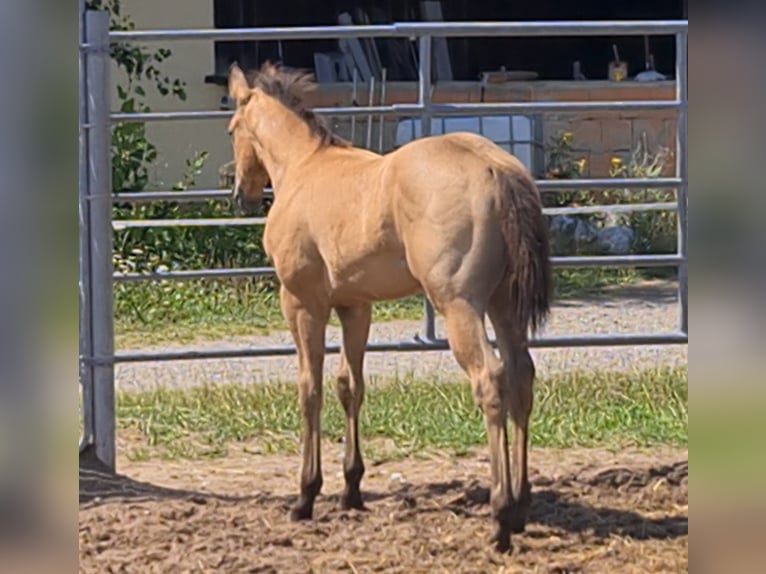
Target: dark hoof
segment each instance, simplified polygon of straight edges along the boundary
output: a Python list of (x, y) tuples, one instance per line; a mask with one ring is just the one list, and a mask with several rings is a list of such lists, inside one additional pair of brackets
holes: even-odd
[(526, 486), (520, 498), (511, 508), (509, 514), (509, 523), (511, 532), (516, 534), (523, 533), (525, 530), (527, 520), (531, 503), (531, 491), (529, 486)]
[(509, 528), (511, 533), (516, 534), (520, 534), (524, 532), (526, 527), (526, 517), (521, 514), (516, 514), (511, 517), (509, 524)]
[(341, 497), (341, 506), (342, 510), (349, 510), (353, 509), (361, 511), (365, 511), (367, 510), (364, 504), (360, 493), (358, 491), (354, 493), (344, 493)]
[(503, 554), (508, 554), (512, 553), (511, 531), (508, 523), (501, 523), (496, 526), (495, 532), (490, 539), (490, 543), (494, 546), (496, 551)]
[(290, 513), (290, 520), (294, 522), (300, 521), (311, 520), (313, 513), (313, 503), (302, 503), (298, 502), (292, 509)]

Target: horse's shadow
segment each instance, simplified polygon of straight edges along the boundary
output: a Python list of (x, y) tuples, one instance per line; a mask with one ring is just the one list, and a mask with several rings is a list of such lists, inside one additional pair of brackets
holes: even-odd
[[(615, 535), (632, 538), (636, 540), (661, 539), (674, 539), (688, 534), (688, 516), (667, 517), (648, 519), (636, 512), (622, 509), (603, 507), (595, 507), (577, 500), (572, 496), (550, 488), (533, 488), (532, 502), (528, 522), (562, 530), (572, 533), (581, 533), (590, 532), (597, 537), (603, 539)], [(445, 508), (459, 515), (471, 516), (475, 515), (474, 510), (489, 504), (489, 489), (481, 486), (470, 486), (466, 488), (462, 481), (453, 480), (449, 482), (427, 484), (424, 490), (430, 494), (441, 495), (454, 491), (457, 496), (451, 504), (447, 504)], [(527, 535), (535, 536), (534, 532), (527, 531)], [(549, 536), (548, 532), (540, 535)]]
[[(574, 533), (590, 532), (601, 539), (616, 535), (638, 540), (679, 538), (688, 534), (688, 516), (679, 516), (648, 519), (635, 512), (622, 509), (590, 506), (551, 488), (534, 488), (529, 524), (537, 524)], [(270, 503), (283, 506), (286, 511), (298, 498), (294, 495), (279, 495), (265, 492), (244, 496), (234, 496), (200, 491), (168, 488), (140, 481), (81, 462), (79, 477), (79, 501), (82, 506), (95, 506), (109, 501), (186, 500), (203, 503), (209, 500)], [(362, 495), (367, 504), (394, 498), (399, 501), (401, 506), (414, 514), (446, 511), (468, 517), (477, 515), (477, 511), (484, 511), (489, 501), (489, 489), (476, 484), (468, 485), (459, 479), (446, 482), (435, 482), (388, 492), (367, 491)], [(419, 499), (429, 499), (435, 497), (447, 498), (446, 503), (438, 507), (419, 505)], [(316, 513), (315, 518), (320, 521), (333, 520), (335, 512)], [(339, 498), (336, 493), (321, 497), (327, 502), (335, 505)], [(526, 536), (549, 536), (528, 529)]]

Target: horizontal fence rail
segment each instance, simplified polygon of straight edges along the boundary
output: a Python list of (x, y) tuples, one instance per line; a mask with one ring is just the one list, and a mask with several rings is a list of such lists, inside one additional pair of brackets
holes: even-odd
[[(541, 113), (614, 112), (664, 111), (680, 109), (685, 104), (672, 100), (629, 100), (620, 102), (539, 102), (499, 103), (433, 104), (428, 107), (417, 104), (393, 104), (389, 106), (370, 106), (327, 108), (315, 108), (314, 112), (323, 115), (357, 117), (373, 115), (386, 116), (408, 116), (417, 115), (427, 111), (433, 116), (461, 116), (465, 115), (480, 116), (505, 114), (514, 115)], [(111, 113), (110, 118), (113, 123), (140, 123), (166, 121), (225, 120), (233, 115), (233, 111), (201, 111), (126, 113)]]
[[(109, 204), (138, 204), (161, 202), (231, 201), (231, 190), (205, 190), (129, 192), (113, 194), (109, 188), (109, 127), (116, 124), (174, 121), (229, 120), (232, 110), (185, 110), (139, 113), (110, 113), (108, 106), (110, 44), (184, 41), (315, 40), (350, 38), (404, 38), (418, 43), (418, 102), (387, 105), (314, 108), (316, 114), (355, 117), (421, 117), (422, 136), (431, 135), (431, 118), (438, 117), (595, 112), (647, 112), (670, 109), (679, 117), (676, 138), (677, 167), (675, 177), (649, 178), (615, 178), (536, 181), (541, 192), (556, 192), (619, 189), (675, 189), (677, 201), (552, 208), (543, 210), (548, 216), (647, 211), (670, 211), (677, 215), (679, 247), (677, 253), (654, 255), (585, 256), (551, 257), (555, 268), (594, 267), (675, 267), (679, 272), (680, 327), (678, 332), (548, 336), (532, 339), (531, 347), (562, 347), (688, 344), (688, 297), (686, 208), (688, 181), (687, 138), (688, 93), (688, 20), (535, 22), (411, 22), (364, 26), (321, 26), (311, 27), (109, 31), (109, 17), (104, 12), (88, 12), (81, 28), (80, 50), (81, 116), (80, 251), (81, 318), (80, 359), (85, 433), (80, 445), (94, 444), (97, 458), (114, 469), (114, 364), (123, 363), (295, 355), (295, 346), (249, 347), (222, 349), (184, 349), (161, 351), (113, 351), (114, 317), (110, 310), (114, 283), (274, 276), (274, 268), (264, 267), (113, 273), (111, 233), (138, 228), (236, 226), (264, 225), (266, 217), (156, 219), (158, 220), (110, 219)], [(478, 37), (642, 36), (673, 35), (676, 39), (675, 100), (478, 103), (436, 103), (431, 101), (431, 38)], [(369, 343), (370, 352), (449, 350), (448, 342), (435, 335), (434, 309), (427, 302), (424, 311), (423, 337), (416, 335), (411, 340)], [(327, 345), (327, 353), (340, 353), (340, 345)], [(80, 0), (80, 11), (84, 15), (84, 0)]]
[[(211, 349), (143, 352), (139, 351), (124, 351), (116, 353), (115, 362), (120, 363), (155, 362), (193, 360), (228, 359), (283, 356), (296, 354), (296, 348), (292, 345), (266, 347), (243, 347), (224, 349)], [(688, 344), (688, 335), (680, 332), (668, 333), (634, 333), (584, 336), (550, 336), (530, 339), (530, 348), (556, 348), (590, 346), (600, 347), (609, 346)], [(423, 339), (416, 335), (413, 339), (390, 343), (369, 343), (365, 350), (369, 352), (398, 352), (443, 351), (449, 350), (448, 340), (442, 339)], [(327, 345), (324, 350), (330, 354), (339, 354), (340, 345)], [(108, 358), (93, 358), (93, 363), (106, 362)], [(496, 348), (496, 341), (490, 340), (491, 344)]]
[(260, 217), (246, 217), (242, 218), (206, 218), (184, 219), (158, 219), (154, 220), (150, 219), (138, 220), (115, 220), (113, 223), (113, 229), (120, 230), (134, 228), (173, 227), (205, 227), (228, 226), (249, 226), (262, 225), (266, 223), (266, 218)]
[[(682, 258), (676, 254), (664, 255), (630, 255), (608, 256), (577, 256), (555, 257), (549, 258), (554, 268), (600, 267), (676, 267), (682, 262)], [(258, 267), (256, 268), (227, 268), (157, 272), (137, 273), (116, 273), (112, 276), (115, 281), (132, 282), (151, 280), (187, 280), (271, 276), (276, 271), (271, 267)]]
[[(265, 217), (242, 217), (238, 218), (207, 218), (120, 220), (113, 221), (113, 229), (118, 230), (137, 228), (180, 227), (209, 227), (232, 226), (250, 226), (263, 225), (267, 222)], [(625, 212), (635, 212), (677, 210), (677, 203), (667, 202), (665, 203), (631, 204), (619, 204), (598, 206), (576, 207), (544, 208), (543, 213), (547, 215), (576, 215)]]
[[(681, 178), (667, 177), (656, 178), (609, 178), (587, 179), (547, 180), (536, 180), (537, 188), (544, 192), (563, 192), (575, 190), (631, 189), (664, 189), (678, 187), (682, 182)], [(216, 189), (212, 190), (123, 192), (112, 194), (113, 203), (138, 203), (176, 201), (188, 202), (214, 200), (231, 200), (231, 190), (225, 189)], [(265, 188), (264, 197), (270, 197), (274, 194), (270, 188)]]
[[(253, 28), (118, 31), (110, 32), (109, 37), (112, 42), (159, 42), (196, 40), (203, 41), (292, 40), (314, 40), (352, 38), (393, 38), (398, 37), (411, 39), (420, 36), (453, 37), (529, 37), (623, 35), (627, 36), (670, 35), (688, 32), (688, 20), (657, 20), (653, 21), (573, 21), (551, 22), (532, 21), (526, 22), (404, 22), (381, 25)], [(84, 44), (84, 50), (92, 49), (89, 44)]]

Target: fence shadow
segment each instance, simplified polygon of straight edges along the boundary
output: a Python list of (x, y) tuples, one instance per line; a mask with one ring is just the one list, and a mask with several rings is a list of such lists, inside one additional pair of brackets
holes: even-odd
[(79, 505), (97, 505), (105, 502), (117, 500), (131, 501), (177, 499), (186, 499), (194, 501), (203, 501), (212, 498), (229, 501), (245, 501), (254, 498), (253, 496), (237, 496), (223, 495), (199, 491), (164, 487), (146, 482), (136, 480), (125, 475), (113, 472), (87, 451), (80, 454), (79, 465)]
[(568, 296), (561, 296), (556, 298), (555, 305), (561, 307), (578, 307), (596, 304), (608, 306), (629, 303), (659, 305), (677, 304), (678, 282), (675, 278), (669, 280), (647, 281), (634, 284), (602, 287), (584, 291)]

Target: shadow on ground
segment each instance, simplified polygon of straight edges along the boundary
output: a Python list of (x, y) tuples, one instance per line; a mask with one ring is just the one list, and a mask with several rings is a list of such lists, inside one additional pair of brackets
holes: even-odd
[[(533, 500), (529, 522), (573, 533), (584, 533), (604, 539), (616, 535), (637, 540), (670, 539), (688, 535), (688, 516), (667, 516), (649, 519), (637, 512), (610, 506), (609, 501), (616, 498), (641, 496), (654, 485), (661, 484), (667, 489), (683, 490), (683, 497), (688, 496), (688, 459), (668, 465), (654, 466), (640, 470), (618, 467), (591, 473), (572, 474), (553, 480), (537, 477), (533, 482)], [(81, 509), (109, 503), (173, 500), (186, 500), (194, 504), (206, 504), (212, 500), (227, 503), (283, 507), (285, 513), (296, 500), (296, 495), (280, 495), (269, 492), (238, 496), (193, 490), (170, 488), (135, 480), (127, 476), (113, 473), (96, 461), (81, 457), (79, 475), (79, 499)], [(489, 490), (476, 481), (452, 480), (408, 485), (387, 492), (366, 491), (363, 496), (369, 507), (386, 500), (386, 507), (414, 516), (445, 512), (468, 518), (474, 518), (488, 514)], [(338, 495), (327, 495), (320, 498), (323, 503), (315, 514), (314, 521), (320, 523), (349, 519), (352, 514), (355, 520), (363, 520), (365, 514), (338, 510)]]

